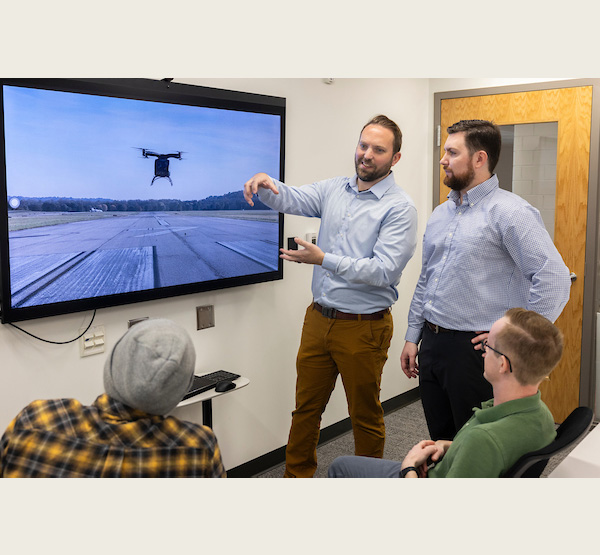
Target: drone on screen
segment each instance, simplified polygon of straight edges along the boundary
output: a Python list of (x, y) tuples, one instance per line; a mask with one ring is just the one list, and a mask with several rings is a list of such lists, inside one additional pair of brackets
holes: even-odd
[(139, 148), (142, 152), (142, 156), (145, 158), (152, 157), (156, 157), (154, 171), (155, 174), (151, 182), (151, 187), (157, 178), (167, 178), (173, 187), (173, 183), (170, 177), (169, 164), (169, 158), (175, 158), (181, 160), (182, 158), (182, 150), (175, 153), (164, 154), (160, 154), (144, 148)]

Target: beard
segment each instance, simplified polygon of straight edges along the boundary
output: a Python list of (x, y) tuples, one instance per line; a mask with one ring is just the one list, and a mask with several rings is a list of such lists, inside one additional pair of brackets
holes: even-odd
[(360, 165), (363, 159), (362, 157), (358, 159), (355, 159), (355, 170), (360, 180), (367, 183), (372, 182), (387, 176), (390, 172), (392, 165), (391, 161), (386, 165), (381, 167), (365, 168)]
[(468, 170), (464, 174), (460, 175), (455, 175), (454, 172), (451, 176), (446, 175), (444, 179), (444, 184), (453, 190), (460, 191), (464, 189), (469, 186), (475, 177), (475, 173), (473, 165), (471, 164)]

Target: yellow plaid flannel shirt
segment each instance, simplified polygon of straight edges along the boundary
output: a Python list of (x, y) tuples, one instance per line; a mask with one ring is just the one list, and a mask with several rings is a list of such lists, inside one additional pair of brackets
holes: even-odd
[(171, 416), (157, 416), (135, 410), (103, 394), (89, 407), (73, 399), (41, 400), (32, 402), (11, 422), (0, 442), (0, 477), (163, 477), (226, 477), (216, 437), (210, 428), (181, 420)]

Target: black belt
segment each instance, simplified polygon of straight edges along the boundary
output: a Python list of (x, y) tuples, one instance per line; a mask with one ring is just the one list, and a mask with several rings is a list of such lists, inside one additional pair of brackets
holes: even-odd
[(443, 333), (463, 333), (474, 334), (475, 332), (468, 331), (454, 330), (447, 329), (440, 326), (432, 323), (428, 321), (425, 321), (425, 325), (434, 333), (436, 334)]
[(370, 314), (358, 314), (346, 313), (330, 307), (324, 307), (313, 301), (313, 308), (318, 310), (325, 317), (334, 319), (353, 320), (379, 320), (384, 318), (384, 316), (390, 312), (389, 308)]
[(425, 321), (425, 325), (434, 333), (436, 334), (441, 333), (447, 333), (457, 331), (455, 330), (450, 330), (431, 323), (427, 321)]

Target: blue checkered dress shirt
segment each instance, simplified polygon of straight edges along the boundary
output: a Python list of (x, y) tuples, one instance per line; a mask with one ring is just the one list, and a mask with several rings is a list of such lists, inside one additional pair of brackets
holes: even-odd
[(356, 177), (337, 177), (299, 187), (290, 187), (274, 179), (280, 193), (276, 195), (265, 189), (259, 189), (259, 199), (275, 210), (289, 214), (322, 218), (317, 243), (325, 254), (322, 265), (314, 267), (312, 283), (313, 299), (321, 305), (352, 313), (369, 314), (390, 307), (398, 298), (397, 286), (406, 265), (415, 252), (417, 240), (417, 213), (414, 203), (404, 190), (395, 184), (394, 175), (390, 174), (367, 190), (359, 192)]
[(461, 204), (459, 192), (451, 191), (446, 202), (435, 208), (428, 222), (423, 241), (422, 268), (409, 311), (408, 328), (405, 339), (415, 343), (419, 342), (425, 320), (448, 329), (467, 331), (485, 331), (510, 308), (522, 307), (536, 312), (555, 322), (570, 297), (570, 273), (544, 226), (538, 211), (518, 195), (499, 189), (496, 174), (489, 179), (465, 193)]

